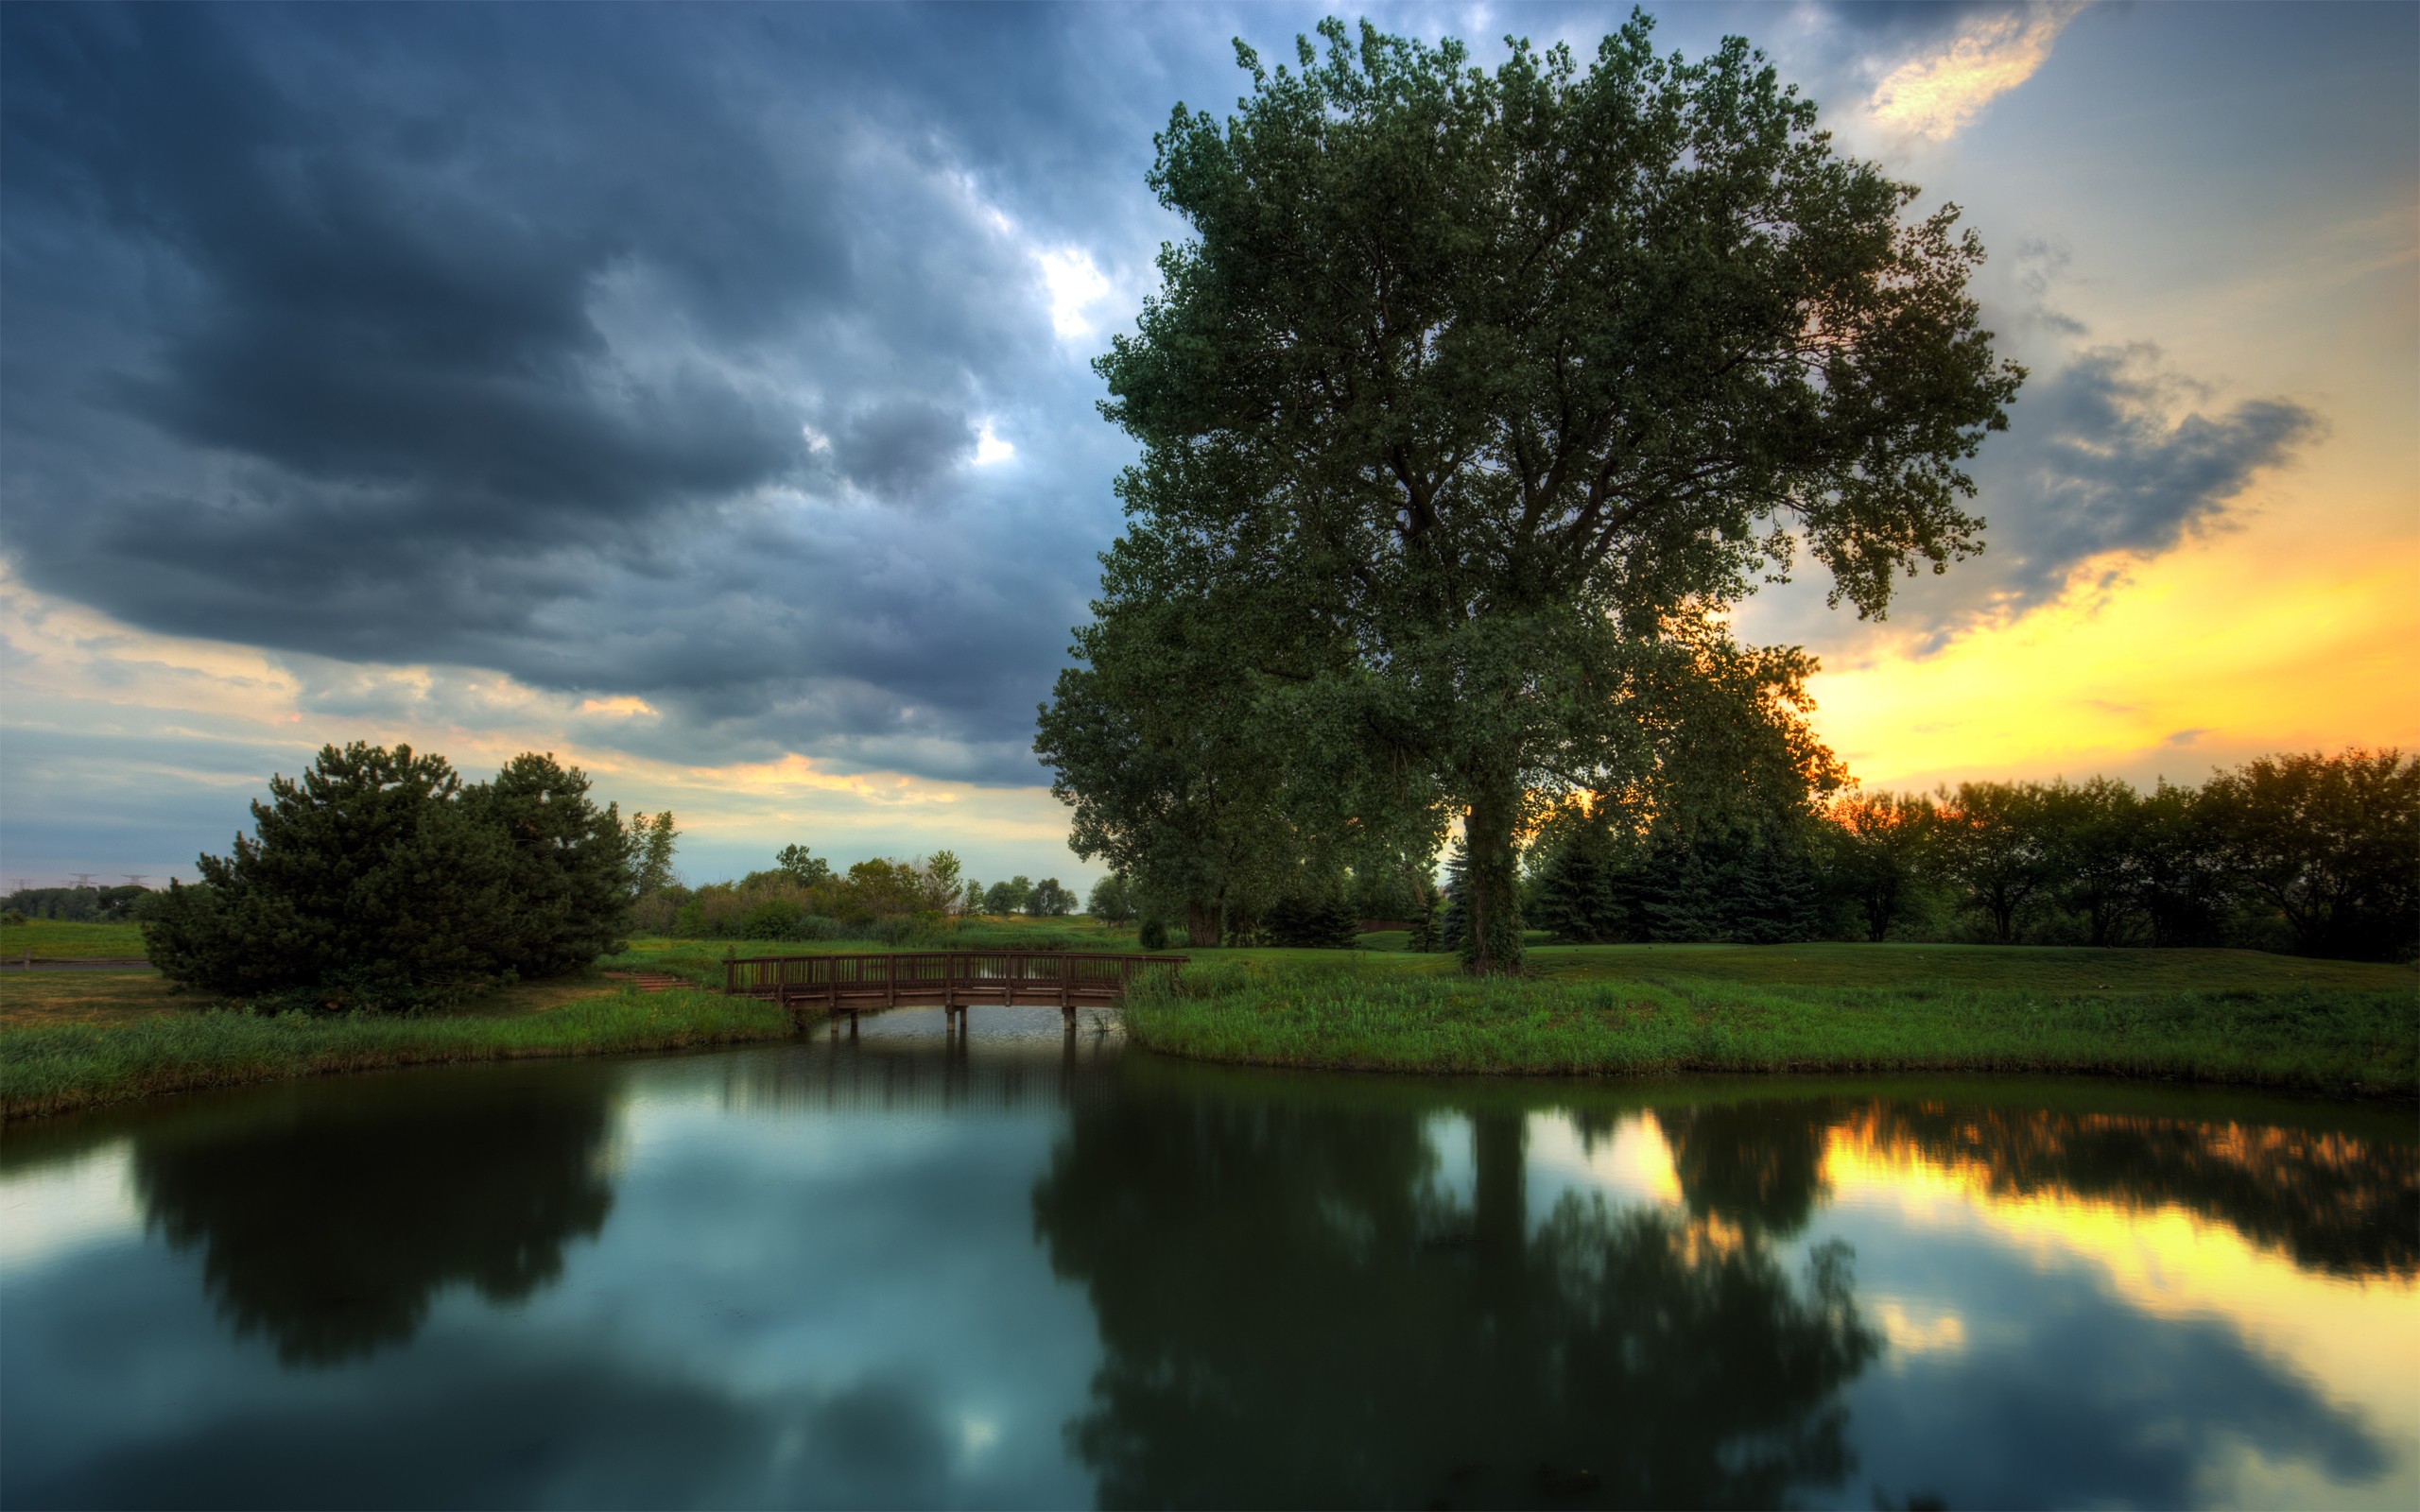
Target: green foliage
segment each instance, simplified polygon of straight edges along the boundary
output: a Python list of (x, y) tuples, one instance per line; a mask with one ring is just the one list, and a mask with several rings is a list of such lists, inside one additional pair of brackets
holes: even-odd
[(1147, 952), (1156, 952), (1165, 950), (1169, 942), (1167, 927), (1164, 920), (1154, 918), (1143, 921), (1138, 934), (1138, 943), (1141, 949)]
[(1836, 801), (1829, 810), (1833, 885), (1838, 895), (1854, 910), (1869, 941), (1880, 943), (1908, 913), (1931, 864), (1936, 816), (1931, 801), (1922, 798), (1881, 793), (1871, 797), (1853, 793)]
[(122, 923), (139, 919), (148, 901), (158, 895), (154, 889), (137, 884), (118, 886), (93, 887), (22, 888), (0, 900), (8, 909), (31, 919), (79, 923)]
[(2332, 758), (2317, 753), (2265, 757), (2214, 780), (2204, 791), (2223, 869), (2244, 892), (2283, 915), (2298, 952), (2370, 959), (2408, 959), (2420, 945), (2420, 761), (2394, 750), (2356, 749)]
[(872, 858), (852, 865), (844, 875), (836, 876), (825, 860), (810, 856), (804, 846), (791, 845), (780, 852), (775, 868), (753, 873), (738, 881), (704, 885), (685, 894), (667, 932), (682, 937), (799, 942), (847, 939), (890, 943), (936, 932), (960, 903), (963, 886), (959, 859), (947, 850), (916, 859)]
[(633, 814), (629, 825), (635, 858), (633, 886), (635, 893), (642, 898), (670, 889), (677, 884), (672, 864), (680, 833), (670, 810), (656, 815)]
[(1031, 894), (1033, 885), (1028, 878), (1018, 875), (1006, 882), (994, 884), (986, 895), (983, 912), (994, 915), (1011, 915), (1023, 912)]
[(1967, 782), (1944, 795), (1936, 810), (1937, 855), (1943, 875), (1962, 893), (1969, 906), (1988, 921), (1995, 943), (2013, 943), (2020, 917), (2055, 882), (2048, 831), (2049, 811), (2044, 790), (2037, 783)]
[[(1557, 793), (1626, 782), (1646, 759), (1627, 686), (1637, 666), (1668, 658), (1668, 625), (1726, 607), (1803, 543), (1860, 611), (1879, 612), (1898, 572), (1967, 555), (1979, 528), (1957, 505), (1973, 488), (1959, 467), (2002, 416), (2022, 374), (1994, 358), (1966, 286), (1982, 250), (1948, 211), (1903, 221), (1913, 190), (1834, 151), (1806, 102), (1736, 38), (1697, 63), (1657, 57), (1637, 15), (1588, 64), (1520, 43), (1494, 73), (1469, 67), (1465, 53), (1324, 22), (1325, 54), (1303, 43), (1300, 70), (1269, 72), (1242, 49), (1253, 90), (1229, 120), (1180, 109), (1160, 137), (1151, 185), (1196, 234), (1162, 252), (1163, 292), (1098, 366), (1113, 396), (1104, 409), (1144, 450), (1118, 486), (1132, 521), (1103, 579), (1193, 580), (1197, 625), (1289, 687), (1260, 690), (1244, 707), (1287, 710), (1294, 747), (1354, 747), (1339, 767), (1412, 773), (1461, 812), (1468, 844), (1465, 949), (1477, 971), (1518, 966), (1513, 840)], [(1061, 767), (1082, 800), (1098, 764)], [(1070, 703), (1118, 714), (1115, 690)]]
[(503, 919), (507, 933), (497, 959), (497, 971), (533, 979), (560, 975), (623, 948), (619, 938), (635, 884), (633, 837), (624, 830), (615, 804), (597, 809), (588, 798), (591, 782), (579, 768), (562, 768), (549, 754), (523, 753), (508, 763), (493, 781), (465, 789), (460, 799), (474, 824), (503, 836), (507, 849)]
[(1281, 899), (1270, 908), (1261, 923), (1266, 939), (1270, 946), (1331, 950), (1352, 950), (1357, 942), (1357, 914), (1349, 902), (1340, 897), (1321, 898), (1291, 895)]
[[(237, 835), (231, 857), (200, 856), (201, 885), (173, 885), (144, 927), (149, 958), (170, 978), (238, 998), (285, 1002), (297, 1006), (397, 1008), (443, 1005), (493, 983), (524, 958), (547, 958), (568, 934), (597, 922), (570, 919), (565, 910), (588, 889), (568, 886), (538, 847), (556, 833), (588, 833), (587, 809), (566, 826), (543, 824), (529, 836), (508, 832), (504, 820), (519, 815), (519, 805), (472, 799), (443, 758), (355, 744), (342, 750), (327, 746), (299, 781), (272, 778), (269, 802), (253, 802), (254, 836)], [(606, 929), (616, 920), (628, 873), (615, 870)], [(526, 897), (539, 912), (526, 923), (513, 909)], [(612, 831), (615, 855), (622, 853), (618, 822)]]
[(1026, 902), (1026, 911), (1034, 917), (1056, 918), (1064, 917), (1074, 912), (1077, 900), (1075, 894), (1053, 878), (1046, 878), (1033, 885)]
[(1113, 872), (1095, 884), (1088, 896), (1086, 912), (1096, 919), (1110, 923), (1131, 922), (1138, 916), (1132, 889), (1122, 875)]
[(796, 843), (784, 847), (776, 855), (776, 868), (801, 888), (813, 888), (832, 882), (832, 871), (828, 862), (811, 855), (807, 847)]
[(1624, 883), (1625, 865), (1609, 825), (1590, 815), (1576, 816), (1551, 849), (1538, 875), (1527, 913), (1532, 922), (1564, 943), (1607, 943), (1630, 936), (1632, 898)]

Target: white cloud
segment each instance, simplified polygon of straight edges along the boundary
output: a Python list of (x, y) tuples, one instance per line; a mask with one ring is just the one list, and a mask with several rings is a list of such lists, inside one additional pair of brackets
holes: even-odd
[(1036, 254), (1050, 299), (1052, 325), (1062, 339), (1080, 339), (1094, 335), (1098, 327), (1085, 311), (1113, 293), (1113, 284), (1083, 249), (1070, 248)]
[(1878, 123), (1945, 141), (1971, 124), (1993, 100), (2023, 84), (2048, 60), (2056, 39), (2083, 6), (2062, 3), (1979, 17), (1961, 29), (1945, 51), (1907, 60), (1881, 79), (1868, 101), (1867, 111)]
[(1011, 460), (1017, 455), (1014, 445), (997, 436), (991, 421), (987, 421), (980, 427), (972, 463), (977, 466), (987, 466)]

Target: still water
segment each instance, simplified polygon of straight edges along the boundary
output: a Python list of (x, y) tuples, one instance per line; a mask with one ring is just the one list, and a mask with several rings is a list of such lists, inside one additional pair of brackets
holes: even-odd
[(37, 1505), (2420, 1505), (2420, 1144), (2411, 1110), (2065, 1082), (1443, 1083), (1235, 1072), (1129, 1054), (1095, 1022), (1063, 1041), (1055, 1010), (977, 1012), (972, 1043), (947, 1041), (938, 1010), (869, 1020), (862, 1039), (665, 1058), (410, 1072), (248, 1091), (9, 1129), (0, 1149), (0, 1503)]

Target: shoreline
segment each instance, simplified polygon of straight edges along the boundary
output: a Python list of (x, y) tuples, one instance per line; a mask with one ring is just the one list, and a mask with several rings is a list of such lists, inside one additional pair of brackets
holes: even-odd
[(757, 1000), (699, 991), (647, 993), (626, 990), (580, 998), (541, 1013), (508, 1018), (467, 1016), (417, 1019), (263, 1017), (230, 1011), (162, 1015), (116, 1025), (61, 1024), (12, 1029), (0, 1034), (0, 1125), (181, 1093), (370, 1071), (498, 1061), (663, 1052), (780, 1040), (800, 1032), (786, 1012)]
[[(1544, 950), (1536, 975), (1479, 982), (1457, 975), (1437, 956), (1260, 951), (1200, 955), (1174, 986), (1141, 989), (1117, 1011), (1135, 1049), (1187, 1062), (1381, 1076), (1578, 1077), (1639, 1082), (1684, 1076), (2053, 1076), (2268, 1091), (2357, 1105), (2420, 1101), (2420, 981), (2409, 970), (2205, 953), (2134, 953), (1832, 946), (1806, 948), (1590, 948)], [(164, 990), (141, 1016), (0, 1026), (0, 1122), (9, 1123), (164, 1095), (377, 1069), (675, 1051), (786, 1040), (801, 1030), (778, 1006), (698, 986), (648, 994), (589, 976), (524, 985), (470, 1010), (425, 1018), (267, 1016), (201, 1008)], [(714, 967), (691, 942), (667, 942), (600, 962), (599, 969), (698, 974)], [(113, 1015), (139, 1003), (121, 993), (97, 1008)]]
[(1481, 1076), (1893, 1075), (1955, 1074), (2073, 1076), (2235, 1087), (2363, 1102), (2420, 1100), (2420, 992), (2323, 988), (2260, 992), (2221, 989), (2065, 992), (1961, 986), (1816, 987), (1724, 983), (1686, 977), (1475, 982), (1465, 978), (1255, 970), (1238, 963), (1190, 974), (1173, 990), (1143, 993), (1124, 1010), (1131, 1041), (1156, 1054), (1208, 1063), (1359, 1074)]

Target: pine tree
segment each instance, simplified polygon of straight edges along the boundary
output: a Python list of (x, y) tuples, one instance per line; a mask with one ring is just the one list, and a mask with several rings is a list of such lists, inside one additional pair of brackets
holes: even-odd
[(1583, 821), (1558, 844), (1538, 877), (1533, 904), (1533, 922), (1567, 943), (1602, 943), (1619, 939), (1627, 933), (1622, 893), (1619, 884), (1620, 865), (1610, 830), (1600, 822)]
[(147, 953), (168, 978), (233, 996), (282, 1000), (298, 1006), (397, 1008), (450, 1002), (493, 982), (513, 959), (513, 860), (504, 833), (467, 806), (458, 777), (441, 757), (356, 744), (324, 747), (299, 780), (271, 779), (269, 801), (251, 804), (255, 834), (236, 836), (231, 856), (199, 856), (200, 886), (172, 885), (146, 924)]
[(599, 809), (589, 799), (590, 780), (579, 768), (561, 766), (550, 754), (524, 753), (510, 761), (493, 781), (465, 790), (463, 803), (482, 823), (503, 834), (511, 858), (509, 873), (510, 938), (503, 963), (525, 977), (559, 975), (625, 947), (621, 936), (634, 882), (633, 847), (614, 803)]

